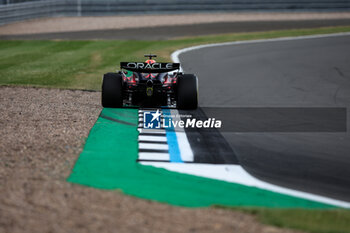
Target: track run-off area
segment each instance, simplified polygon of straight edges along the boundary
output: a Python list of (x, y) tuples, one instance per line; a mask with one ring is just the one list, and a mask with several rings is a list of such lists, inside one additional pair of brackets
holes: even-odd
[[(213, 205), (324, 208), (342, 207), (349, 208), (350, 180), (349, 159), (350, 145), (347, 130), (300, 130), (268, 130), (249, 128), (236, 128), (225, 130), (225, 123), (222, 130), (189, 130), (165, 129), (154, 132), (142, 130), (142, 109), (125, 108), (121, 109), (108, 109), (104, 108), (91, 131), (83, 151), (77, 161), (68, 181), (102, 189), (119, 189), (126, 194), (176, 205), (196, 207)], [(247, 109), (253, 110), (253, 118), (244, 117), (245, 121), (232, 121), (238, 124), (247, 124), (262, 116), (254, 115), (263, 112), (267, 108), (295, 108), (295, 114), (299, 108), (327, 108), (346, 111), (350, 104), (350, 33), (339, 34), (238, 42), (199, 46), (176, 51), (171, 58), (176, 62), (180, 61), (185, 72), (197, 74), (199, 81), (199, 109), (195, 111), (184, 111), (171, 109), (162, 109), (162, 115), (191, 115), (195, 118), (205, 120), (210, 116), (230, 123), (231, 116), (223, 113), (215, 115), (218, 109), (227, 109), (243, 116), (247, 116)]]

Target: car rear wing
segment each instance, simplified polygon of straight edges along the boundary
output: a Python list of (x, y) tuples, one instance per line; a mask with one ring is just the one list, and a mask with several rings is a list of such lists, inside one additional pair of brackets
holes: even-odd
[(150, 73), (161, 73), (168, 72), (180, 69), (180, 63), (155, 63), (151, 64), (140, 62), (121, 62), (120, 64), (120, 68), (123, 69), (135, 72)]

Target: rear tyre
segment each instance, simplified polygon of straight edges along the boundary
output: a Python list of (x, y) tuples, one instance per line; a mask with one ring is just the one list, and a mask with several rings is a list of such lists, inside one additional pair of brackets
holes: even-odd
[(177, 82), (177, 105), (178, 109), (196, 109), (198, 106), (198, 81), (196, 76), (192, 74), (185, 74), (183, 75), (178, 77)]
[(102, 92), (102, 106), (108, 108), (118, 108), (123, 107), (123, 93), (122, 84), (123, 84), (122, 80), (123, 80), (121, 75), (116, 73), (107, 73), (103, 75)]

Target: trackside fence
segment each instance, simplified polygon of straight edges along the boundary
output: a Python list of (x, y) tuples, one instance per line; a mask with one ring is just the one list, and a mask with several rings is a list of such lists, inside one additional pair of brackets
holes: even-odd
[(350, 11), (350, 0), (52, 0), (20, 1), (0, 0), (0, 24), (4, 24), (12, 22), (43, 17), (72, 16), (95, 16), (112, 15), (135, 14), (183, 13), (188, 12), (206, 12), (210, 11), (225, 12), (263, 11), (342, 11)]

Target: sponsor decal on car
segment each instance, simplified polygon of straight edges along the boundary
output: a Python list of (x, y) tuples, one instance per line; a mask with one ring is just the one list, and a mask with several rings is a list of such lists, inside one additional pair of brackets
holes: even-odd
[(180, 67), (180, 63), (161, 63), (155, 62), (155, 63), (135, 62), (122, 62), (121, 61), (120, 66), (121, 69), (125, 69), (130, 71), (141, 72), (148, 72), (150, 71), (159, 73), (160, 72), (168, 72), (179, 69)]
[(157, 63), (149, 64), (151, 63), (134, 62), (130, 62), (126, 64), (126, 68), (141, 69), (173, 69), (173, 63)]

